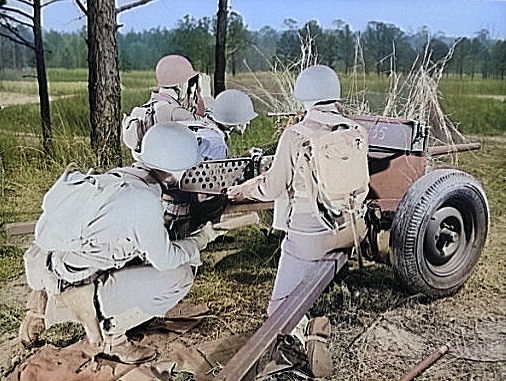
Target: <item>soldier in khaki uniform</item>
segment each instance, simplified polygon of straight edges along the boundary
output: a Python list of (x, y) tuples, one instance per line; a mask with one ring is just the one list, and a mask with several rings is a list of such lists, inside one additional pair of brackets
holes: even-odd
[[(274, 286), (267, 312), (271, 315), (310, 271), (321, 264), (327, 253), (337, 248), (353, 246), (353, 236), (347, 228), (343, 231), (329, 230), (319, 217), (316, 202), (316, 189), (312, 188), (306, 178), (311, 175), (307, 162), (298, 160), (302, 142), (305, 138), (295, 131), (295, 125), (286, 128), (280, 138), (273, 162), (268, 171), (238, 186), (233, 186), (228, 189), (229, 199), (256, 199), (262, 201), (274, 201), (274, 213), (273, 228), (287, 232), (281, 246), (281, 254)], [(308, 68), (299, 75), (295, 84), (294, 95), (303, 105), (307, 112), (301, 123), (316, 135), (328, 133), (335, 125), (344, 125), (355, 126), (355, 122), (343, 116), (341, 107), (337, 102), (340, 98), (340, 84), (337, 74), (327, 66), (317, 65)], [(328, 351), (314, 356), (318, 356), (318, 369), (312, 368), (316, 376), (328, 376), (332, 370), (332, 361)], [(324, 336), (330, 336), (330, 329), (327, 318), (318, 320), (320, 332)], [(358, 228), (363, 235), (365, 225)], [(296, 163), (300, 163), (301, 167), (295, 168)]]
[(153, 359), (156, 354), (153, 349), (132, 342), (125, 336), (126, 331), (154, 317), (162, 317), (188, 293), (192, 286), (196, 270), (200, 263), (200, 251), (221, 233), (214, 230), (211, 223), (205, 224), (198, 234), (181, 240), (171, 241), (164, 226), (161, 194), (166, 185), (176, 181), (180, 173), (200, 161), (195, 135), (184, 126), (174, 122), (155, 125), (145, 135), (137, 162), (131, 167), (113, 169), (104, 174), (91, 175), (75, 171), (67, 171), (44, 197), (43, 212), (36, 225), (34, 242), (25, 255), (25, 267), (28, 283), (32, 290), (29, 298), (27, 314), (20, 328), (20, 341), (27, 346), (35, 345), (45, 327), (59, 322), (71, 320), (82, 323), (85, 328), (88, 342), (111, 359), (130, 364), (139, 363)]

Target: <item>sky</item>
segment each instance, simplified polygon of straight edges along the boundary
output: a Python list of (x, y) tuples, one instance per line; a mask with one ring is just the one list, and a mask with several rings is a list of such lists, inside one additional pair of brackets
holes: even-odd
[[(506, 39), (506, 0), (229, 0), (229, 6), (235, 11), (242, 15), (248, 30), (254, 31), (266, 26), (279, 30), (287, 29), (284, 20), (291, 18), (298, 22), (298, 26), (302, 27), (307, 21), (316, 20), (322, 28), (334, 28), (334, 21), (341, 20), (350, 25), (352, 31), (364, 31), (368, 21), (377, 21), (396, 25), (407, 33), (414, 33), (426, 25), (431, 35), (444, 35), (448, 37), (474, 37), (481, 29), (487, 29), (493, 39)], [(156, 27), (171, 29), (177, 27), (177, 21), (188, 15), (199, 18), (216, 16), (218, 0), (152, 0), (150, 3), (119, 14), (118, 22), (123, 25), (120, 31), (126, 33), (132, 30), (138, 32)], [(85, 18), (72, 0), (67, 0), (54, 3), (46, 7), (43, 16), (43, 28), (64, 32), (80, 30), (85, 23)], [(130, 3), (134, 0), (116, 0), (118, 6)]]

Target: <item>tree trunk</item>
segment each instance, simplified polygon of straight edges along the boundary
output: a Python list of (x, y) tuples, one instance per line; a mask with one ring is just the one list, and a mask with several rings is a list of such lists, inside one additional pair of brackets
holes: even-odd
[(232, 58), (232, 76), (235, 77), (236, 75), (236, 61), (237, 61), (234, 53), (231, 58)]
[(34, 49), (35, 50), (37, 75), (40, 106), (40, 111), (42, 135), (42, 142), (45, 153), (49, 154), (51, 152), (52, 144), (52, 132), (50, 112), (50, 105), (48, 91), (47, 74), (46, 74), (44, 50), (41, 27), (41, 7), (40, 0), (34, 0), (33, 7), (34, 12), (33, 19)]
[(218, 7), (217, 20), (216, 39), (215, 62), (214, 89), (215, 98), (218, 94), (226, 89), (225, 84), (226, 56), (226, 44), (227, 22), (227, 0), (218, 0)]
[(115, 0), (95, 0), (88, 2), (88, 57), (89, 75), (88, 82), (91, 130), (90, 136), (91, 140), (91, 146), (96, 155), (98, 168), (104, 168), (122, 165), (120, 134), (121, 112), (121, 92), (116, 32), (117, 28), (115, 4)]

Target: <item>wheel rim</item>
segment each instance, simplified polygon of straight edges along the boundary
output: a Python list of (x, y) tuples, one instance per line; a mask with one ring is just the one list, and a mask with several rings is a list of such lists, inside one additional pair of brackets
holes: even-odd
[(446, 275), (456, 270), (461, 263), (469, 241), (465, 231), (465, 226), (463, 217), (459, 210), (453, 207), (448, 206), (437, 210), (431, 217), (426, 230), (424, 242), (424, 256), (427, 264), (433, 272)]

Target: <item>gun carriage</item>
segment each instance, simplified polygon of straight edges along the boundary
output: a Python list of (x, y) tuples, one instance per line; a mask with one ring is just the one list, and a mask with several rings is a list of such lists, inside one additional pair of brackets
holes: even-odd
[[(441, 297), (453, 294), (464, 284), (478, 260), (486, 240), (489, 222), (488, 202), (482, 186), (472, 175), (450, 167), (434, 168), (435, 157), (482, 148), (479, 142), (447, 145), (431, 145), (430, 134), (431, 128), (416, 121), (376, 116), (354, 116), (354, 120), (362, 124), (368, 131), (368, 160), (370, 176), (370, 190), (367, 198), (368, 210), (366, 218), (368, 232), (358, 251), (360, 265), (362, 255), (368, 259), (391, 265), (396, 276), (410, 292), (421, 292), (431, 297)], [(277, 335), (289, 333), (343, 265), (349, 260), (351, 252), (335, 252), (332, 258), (319, 272), (309, 275), (277, 311), (272, 315), (220, 373), (219, 378), (225, 380), (241, 380), (250, 378), (255, 372), (254, 366), (267, 348), (272, 345)], [(251, 156), (204, 162), (186, 171), (181, 180), (180, 186), (183, 190), (221, 195), (229, 186), (241, 183), (268, 169), (273, 157), (259, 153)], [(272, 208), (272, 203), (247, 202), (230, 204), (227, 212), (241, 212)], [(381, 232), (389, 232), (389, 249), (387, 253), (379, 250), (378, 239)], [(292, 116), (296, 114), (269, 114), (275, 117)]]

